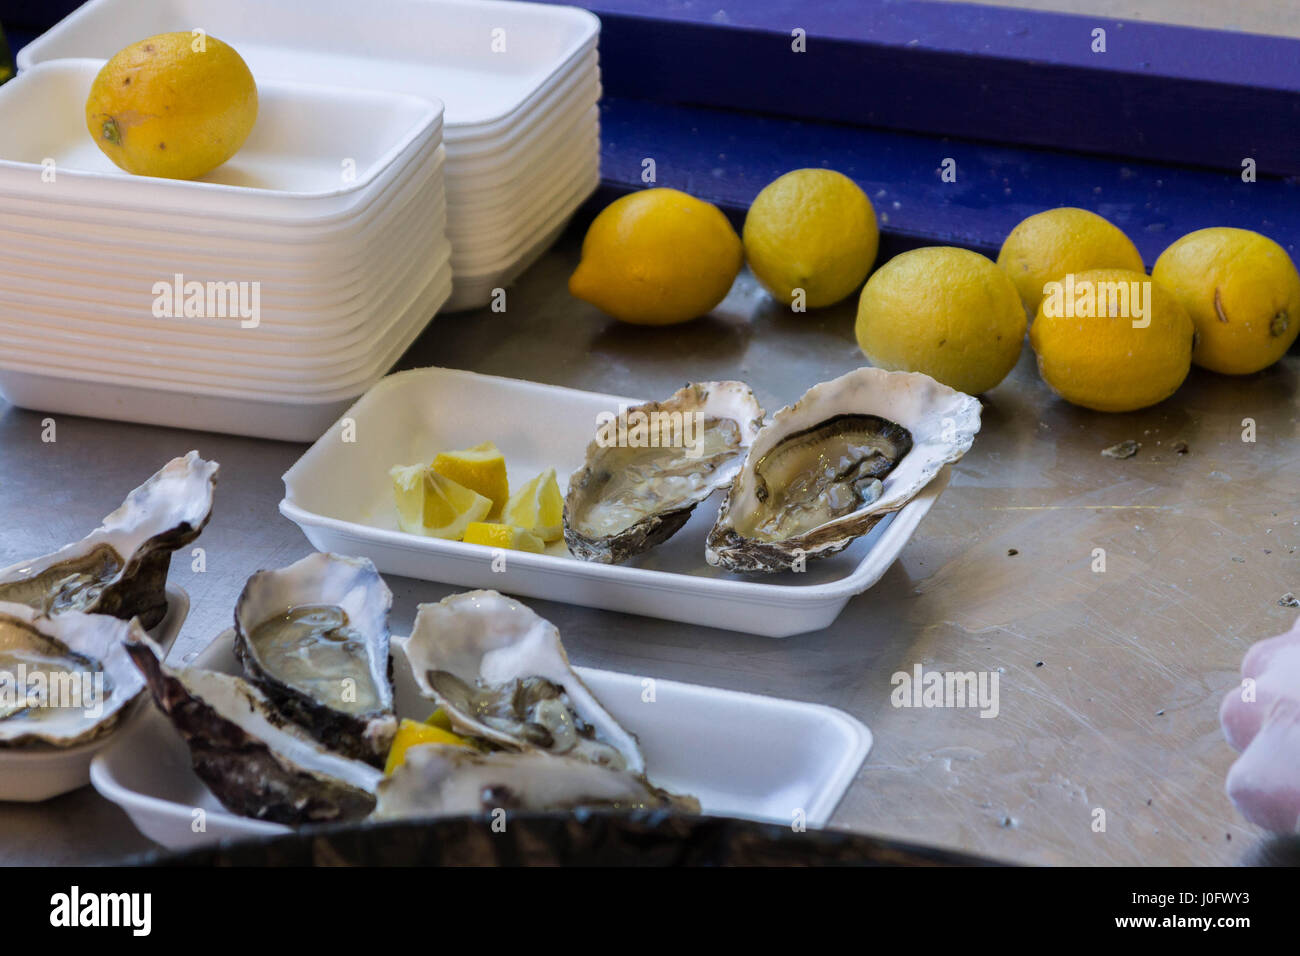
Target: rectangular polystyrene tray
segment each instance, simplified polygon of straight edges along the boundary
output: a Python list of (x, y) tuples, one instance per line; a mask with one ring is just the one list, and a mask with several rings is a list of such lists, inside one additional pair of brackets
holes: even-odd
[[(0, 125), (7, 133), (0, 141), (0, 189), (30, 197), (57, 196), (60, 202), (109, 200), (164, 212), (281, 215), (318, 215), (350, 209), (367, 186), (401, 158), (405, 150), (417, 148), (423, 134), (441, 122), (442, 106), (439, 100), (398, 93), (259, 80), (259, 119), (237, 155), (200, 179), (191, 181), (135, 176), (118, 168), (98, 147), (85, 128), (84, 105), (90, 86), (103, 63), (97, 60), (64, 60), (37, 65), (0, 88)], [(51, 162), (56, 177), (51, 183), (45, 175)]]
[(467, 587), (493, 588), (504, 592), (775, 637), (818, 630), (831, 624), (850, 598), (872, 586), (892, 564), (947, 482), (946, 469), (916, 498), (838, 555), (808, 563), (806, 572), (769, 575), (735, 575), (705, 564), (704, 539), (716, 517), (720, 494), (701, 504), (685, 526), (665, 543), (621, 566), (585, 562), (570, 556), (561, 540), (542, 554), (508, 551), (504, 570), (494, 569), (494, 548), (404, 533), (398, 529), (389, 472), (391, 466), (430, 461), (436, 453), (493, 440), (506, 456), (510, 486), (516, 489), (545, 469), (555, 467), (563, 492), (569, 476), (581, 466), (599, 416), (633, 400), (451, 369), (429, 368), (398, 373), (383, 379), (342, 416), (341, 423), (329, 429), (284, 476), (286, 494), (279, 507), (319, 550), (370, 557), (383, 572)]
[(18, 52), (17, 63), (21, 72), (41, 62), (64, 58), (108, 58), (126, 46), (152, 34), (201, 28), (237, 49), (258, 81), (278, 80), (409, 93), (445, 101), (448, 142), (492, 137), (508, 131), (563, 75), (565, 67), (594, 47), (600, 24), (594, 14), (572, 7), (488, 0), (388, 0), (360, 4), (351, 0), (156, 0), (92, 0)]
[[(811, 828), (824, 827), (873, 745), (869, 729), (844, 712), (825, 706), (656, 679), (654, 703), (644, 702), (646, 677), (578, 667), (577, 672), (612, 715), (639, 739), (650, 779), (659, 786), (698, 797), (704, 814), (740, 817), (791, 824), (802, 819)], [(101, 795), (120, 806), (144, 835), (169, 849), (182, 849), (222, 840), (283, 833), (289, 828), (227, 812), (192, 770), (189, 751), (166, 717), (154, 709), (93, 760), (91, 781)], [(424, 720), (431, 705), (420, 697), (401, 653), (393, 655), (397, 715)], [(227, 631), (188, 664), (229, 673), (241, 673), (233, 652), (233, 632)], [(203, 830), (195, 832), (195, 809), (203, 810)]]

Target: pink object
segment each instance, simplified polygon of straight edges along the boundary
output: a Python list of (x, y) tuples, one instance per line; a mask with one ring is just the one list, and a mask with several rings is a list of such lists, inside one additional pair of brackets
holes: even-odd
[(1242, 753), (1227, 776), (1227, 793), (1240, 813), (1249, 821), (1271, 831), (1289, 833), (1300, 831), (1300, 618), (1288, 633), (1253, 644), (1242, 661), (1242, 683), (1227, 694), (1220, 708), (1220, 720), (1228, 743)]

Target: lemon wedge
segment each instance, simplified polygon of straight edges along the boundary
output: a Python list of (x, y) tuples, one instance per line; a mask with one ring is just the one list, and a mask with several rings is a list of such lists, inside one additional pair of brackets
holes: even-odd
[(563, 534), (563, 510), (564, 502), (557, 483), (555, 469), (551, 468), (540, 474), (509, 498), (502, 516), (505, 523), (524, 529), (548, 542), (559, 540)]
[(407, 751), (412, 747), (425, 744), (441, 744), (467, 747), (471, 746), (467, 740), (439, 727), (409, 719), (402, 719), (395, 735), (387, 759), (384, 772), (388, 776), (404, 763)]
[(463, 538), (464, 542), (498, 548), (502, 548), (540, 553), (544, 551), (544, 544), (541, 538), (524, 529), (505, 524), (478, 522), (473, 522), (467, 527)]
[(406, 532), (441, 538), (460, 539), (468, 525), (486, 517), (493, 506), (492, 500), (423, 465), (394, 466), (390, 471), (401, 530)]
[(491, 500), (492, 504), (491, 517), (498, 517), (509, 496), (506, 463), (503, 455), (492, 442), (488, 441), (468, 449), (439, 453), (430, 465), (433, 471)]

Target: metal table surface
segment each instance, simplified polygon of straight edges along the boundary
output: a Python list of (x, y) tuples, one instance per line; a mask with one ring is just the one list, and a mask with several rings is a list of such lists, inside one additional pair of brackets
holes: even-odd
[[(1236, 815), (1222, 789), (1233, 755), (1218, 731), (1217, 708), (1250, 642), (1285, 630), (1297, 614), (1277, 604), (1286, 591), (1300, 591), (1300, 458), (1297, 454), (1296, 355), (1259, 375), (1234, 380), (1195, 370), (1179, 394), (1157, 408), (1126, 415), (1098, 415), (1057, 401), (1038, 379), (1028, 347), (1012, 377), (984, 398), (984, 428), (947, 490), (890, 571), (823, 632), (776, 640), (533, 600), (528, 603), (559, 626), (575, 663), (833, 705), (861, 718), (875, 733), (876, 744), (831, 825), (1026, 862), (1066, 864), (1215, 864), (1247, 861), (1263, 838)], [(564, 282), (577, 260), (580, 234), (575, 228), (510, 291), (505, 314), (482, 311), (438, 318), (403, 361), (403, 367), (438, 364), (617, 394), (666, 395), (688, 380), (742, 377), (772, 412), (813, 384), (862, 364), (853, 335), (854, 304), (797, 316), (774, 306), (746, 274), (714, 317), (662, 329), (622, 326), (568, 296)], [(170, 457), (194, 448), (222, 463), (215, 516), (199, 542), (206, 550), (206, 572), (193, 574), (187, 556), (174, 561), (172, 579), (189, 591), (193, 606), (177, 644), (180, 653), (199, 647), (228, 625), (237, 593), (252, 570), (289, 564), (311, 550), (298, 528), (278, 515), (282, 476), (305, 446), (59, 416), (55, 442), (42, 442), (42, 414), (0, 405), (0, 565), (46, 552), (87, 533), (133, 487)], [(0, 863), (115, 862), (151, 848), (121, 812), (87, 788), (40, 805), (0, 804)], [(1001, 708), (992, 720), (973, 709), (894, 708), (891, 676), (919, 664), (927, 670), (998, 672)], [(394, 634), (408, 631), (417, 605), (457, 589), (394, 577)], [(1129, 437), (1143, 444), (1131, 460), (1103, 458), (1099, 450)], [(1257, 441), (1242, 441), (1243, 418), (1255, 420)], [(1093, 571), (1096, 548), (1106, 551), (1106, 571)], [(1105, 811), (1105, 832), (1094, 831), (1097, 808)]]

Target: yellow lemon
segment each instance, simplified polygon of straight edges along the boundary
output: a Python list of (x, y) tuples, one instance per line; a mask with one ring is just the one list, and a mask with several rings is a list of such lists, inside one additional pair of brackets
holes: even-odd
[(1014, 283), (1029, 313), (1036, 312), (1041, 301), (1045, 284), (1062, 278), (1068, 273), (1079, 273), (1094, 269), (1113, 268), (1144, 272), (1143, 260), (1135, 245), (1120, 229), (1101, 216), (1083, 209), (1062, 206), (1027, 217), (1013, 229), (1004, 242), (997, 259)]
[(492, 500), (423, 465), (394, 466), (390, 471), (401, 530), (410, 533), (459, 540), (469, 524), (486, 518), (493, 505)]
[(467, 740), (442, 728), (408, 719), (402, 719), (392, 742), (384, 770), (385, 775), (390, 775), (405, 762), (407, 751), (412, 747), (427, 744), (439, 744), (466, 747), (471, 746)]
[(828, 169), (799, 169), (780, 176), (760, 192), (748, 211), (743, 230), (743, 243), (747, 262), (757, 278), (773, 297), (788, 305), (794, 303), (797, 290), (803, 290), (806, 307), (819, 308), (835, 304), (853, 293), (868, 275), (877, 255), (879, 235), (875, 210), (865, 193), (849, 177)]
[(551, 468), (534, 478), (510, 498), (503, 512), (503, 520), (507, 523), (535, 534), (547, 543), (559, 540), (563, 534), (563, 497), (559, 490), (555, 469)]
[(1003, 270), (981, 254), (954, 247), (927, 247), (900, 254), (883, 265), (867, 282), (860, 297), (856, 326), (857, 342), (874, 365), (887, 369), (923, 372), (943, 383), (971, 395), (985, 392), (1000, 383), (1017, 363), (1027, 319), (1014, 285)]
[(463, 450), (440, 453), (434, 459), (431, 465), (432, 470), (471, 490), (490, 499), (493, 504), (488, 516), (499, 516), (509, 496), (506, 463), (503, 455), (491, 441)]
[(230, 159), (244, 143), (256, 122), (258, 107), (256, 83), (246, 64), (234, 49), (215, 37), (182, 32), (156, 35), (122, 49), (106, 63), (93, 82), (86, 105), (86, 121), (89, 132), (101, 150), (119, 167), (134, 174), (181, 179), (197, 178)]
[(476, 544), (491, 547), (541, 553), (545, 550), (544, 543), (540, 537), (522, 528), (500, 523), (474, 522), (467, 526), (463, 539), (467, 543)]
[(1043, 380), (1060, 396), (1071, 403), (1099, 411), (1112, 412), (1131, 411), (1159, 403), (1175, 392), (1189, 373), (1195, 328), (1185, 309), (1170, 291), (1138, 270), (1092, 270), (1074, 276), (1070, 285), (1076, 294), (1070, 297), (1044, 297), (1029, 333)]
[(584, 240), (580, 263), (568, 282), (570, 293), (619, 320), (634, 324), (661, 325), (683, 322), (709, 312), (724, 299), (743, 263), (742, 243), (725, 215), (715, 206), (677, 190), (657, 187), (623, 196), (609, 205), (593, 220)]
[(1179, 239), (1159, 256), (1151, 275), (1173, 293), (1187, 310), (1196, 326), (1198, 337), (1191, 361), (1216, 373), (1247, 374), (1266, 368), (1282, 357), (1300, 334), (1300, 275), (1286, 251), (1272, 240), (1256, 232), (1234, 228), (1220, 227), (1198, 230)]

